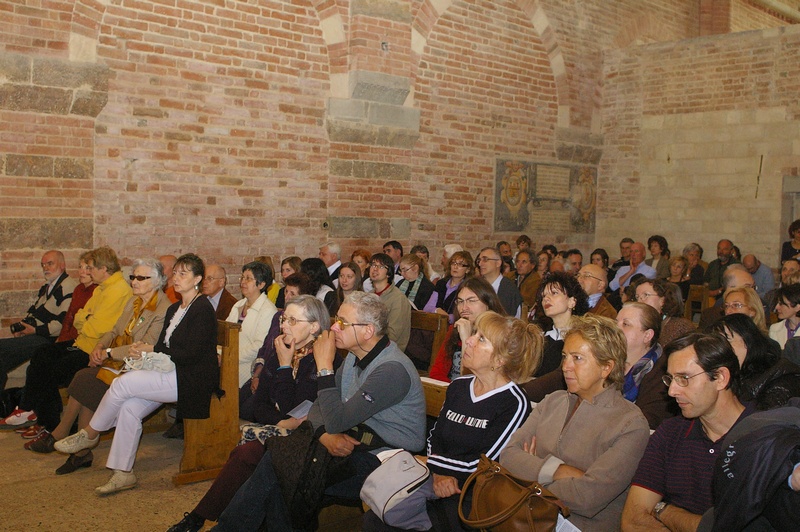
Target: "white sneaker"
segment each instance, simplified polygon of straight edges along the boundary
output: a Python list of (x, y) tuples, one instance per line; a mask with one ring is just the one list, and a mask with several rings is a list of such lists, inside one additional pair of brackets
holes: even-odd
[(127, 472), (119, 470), (114, 470), (114, 473), (109, 481), (102, 486), (96, 488), (95, 491), (98, 495), (107, 495), (134, 488), (137, 484), (137, 478), (133, 472)]
[(95, 447), (99, 444), (99, 435), (93, 439), (90, 439), (85, 429), (81, 429), (77, 433), (55, 442), (54, 447), (57, 451), (67, 454), (74, 454), (85, 449), (91, 449)]
[(23, 411), (17, 407), (10, 415), (0, 421), (0, 430), (5, 429), (13, 429), (32, 426), (35, 425), (38, 419), (36, 413), (32, 411)]

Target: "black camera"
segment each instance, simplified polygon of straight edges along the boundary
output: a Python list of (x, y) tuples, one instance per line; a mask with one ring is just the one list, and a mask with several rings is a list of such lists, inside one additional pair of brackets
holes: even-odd
[(29, 316), (17, 323), (11, 324), (10, 329), (12, 334), (15, 334), (24, 330), (25, 328), (23, 324), (27, 324), (35, 328), (36, 324), (35, 318)]

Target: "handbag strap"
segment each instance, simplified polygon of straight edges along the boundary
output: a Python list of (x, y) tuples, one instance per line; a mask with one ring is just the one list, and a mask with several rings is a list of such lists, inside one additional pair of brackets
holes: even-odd
[[(458, 508), (459, 518), (468, 526), (481, 529), (490, 528), (501, 523), (514, 515), (531, 496), (535, 496), (545, 499), (558, 507), (561, 514), (565, 517), (569, 517), (570, 513), (569, 508), (565, 505), (553, 494), (544, 488), (537, 482), (533, 482), (526, 486), (521, 485), (497, 463), (487, 457), (488, 467), (481, 468), (480, 463), (478, 468), (465, 482), (461, 489)], [(488, 472), (503, 476), (521, 487), (519, 499), (509, 503), (505, 509), (492, 516), (476, 520), (469, 520), (463, 513), (463, 502), (469, 486), (476, 481), (479, 476)]]

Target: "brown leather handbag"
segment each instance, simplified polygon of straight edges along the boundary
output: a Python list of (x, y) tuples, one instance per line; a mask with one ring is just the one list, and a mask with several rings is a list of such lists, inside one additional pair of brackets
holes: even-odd
[[(463, 523), (472, 528), (499, 532), (526, 531), (555, 531), (559, 512), (566, 518), (570, 515), (569, 509), (552, 493), (536, 482), (527, 481), (515, 477), (497, 462), (481, 455), (476, 471), (467, 479), (462, 488), (459, 504), (459, 516)], [(471, 483), (474, 483), (470, 515), (467, 519), (463, 513), (464, 498)]]

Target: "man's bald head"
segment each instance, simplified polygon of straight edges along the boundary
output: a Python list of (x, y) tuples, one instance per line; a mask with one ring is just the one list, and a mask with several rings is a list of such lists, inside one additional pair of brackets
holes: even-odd
[(605, 271), (595, 264), (588, 264), (582, 267), (577, 275), (579, 283), (586, 293), (590, 296), (595, 294), (604, 292), (607, 284), (607, 277)]
[(725, 271), (723, 275), (723, 284), (726, 289), (745, 287), (755, 288), (755, 282), (751, 274), (740, 264), (731, 264)]

